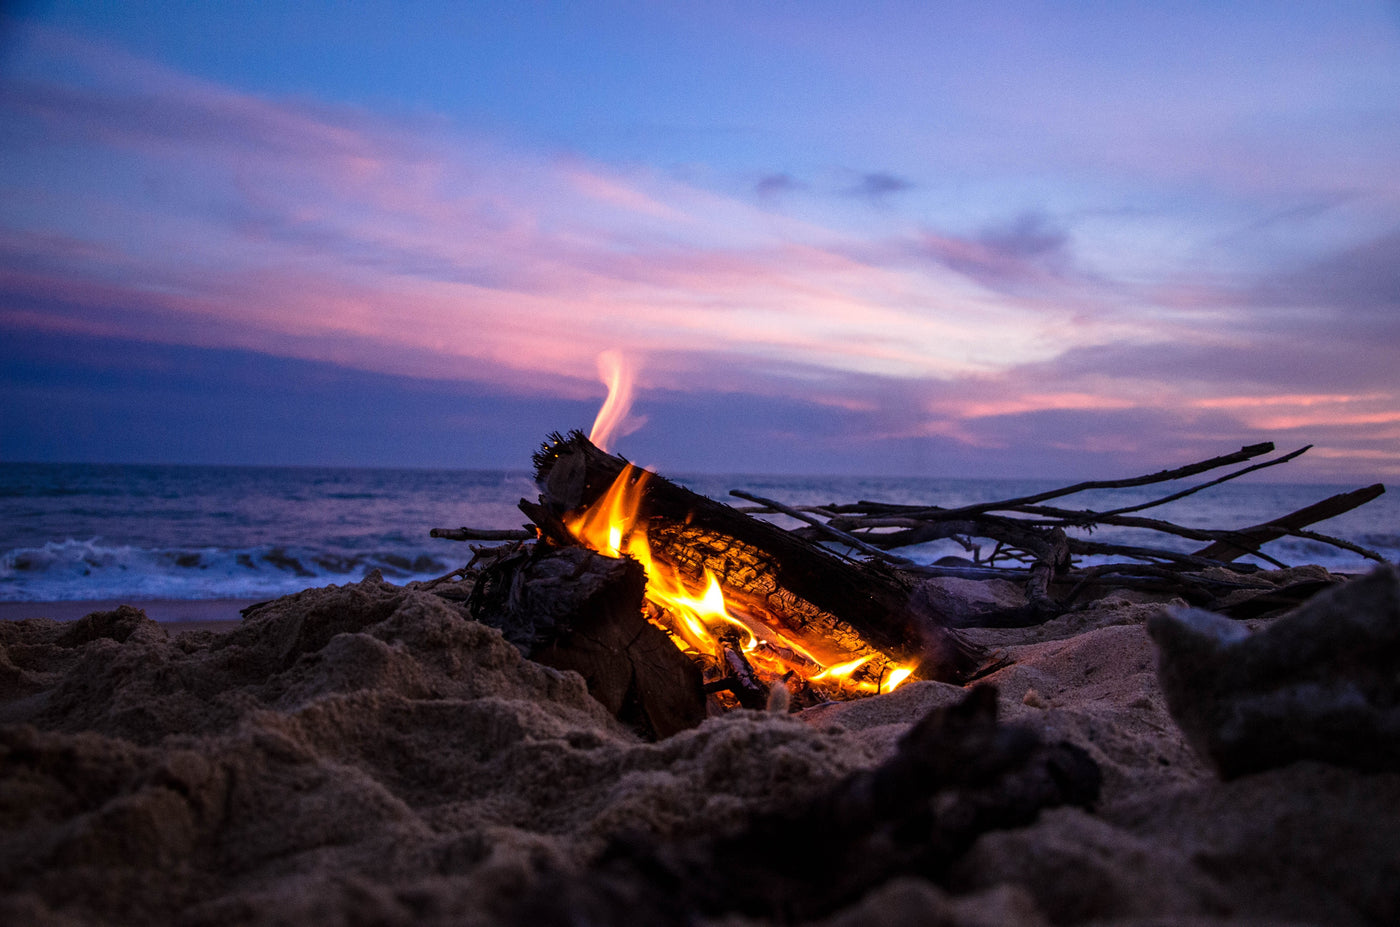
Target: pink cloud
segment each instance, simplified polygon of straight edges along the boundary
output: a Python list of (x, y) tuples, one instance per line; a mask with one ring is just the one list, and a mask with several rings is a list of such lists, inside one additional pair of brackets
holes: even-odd
[(1050, 410), (1099, 410), (1132, 408), (1139, 404), (1132, 400), (1109, 395), (1071, 392), (1059, 393), (1023, 394), (1002, 399), (976, 400), (953, 400), (942, 404), (945, 409), (955, 412), (960, 418), (971, 419), (1036, 412)]
[[(1366, 365), (1307, 364), (1322, 347), (1258, 325), (1273, 307), (1256, 281), (1217, 277), (1117, 278), (1085, 269), (1071, 228), (1034, 210), (963, 235), (892, 217), (875, 227), (801, 217), (652, 171), (530, 151), (425, 119), (388, 119), (357, 110), (255, 98), (90, 45), (71, 49), (55, 39), (53, 55), (80, 60), (91, 78), (16, 85), (3, 97), (16, 151), (35, 162), (8, 181), (21, 194), (0, 208), (0, 319), (6, 324), (201, 346), (230, 346), (414, 377), (469, 380), (575, 398), (599, 395), (594, 358), (608, 347), (645, 359), (641, 390), (749, 392), (791, 397), (841, 415), (849, 433), (873, 440), (944, 439), (966, 448), (1004, 448), (1028, 441), (1122, 453), (1142, 445), (1139, 427), (1204, 436), (1316, 428), (1363, 430), (1400, 421), (1396, 395), (1364, 382), (1329, 383)], [(113, 159), (113, 182), (95, 191), (85, 177), (52, 175), (48, 187), (30, 187), (48, 155), (76, 147), (95, 164)], [(1334, 268), (1338, 289), (1378, 303), (1371, 273), (1395, 253), (1391, 237)], [(1331, 442), (1337, 460), (1384, 460), (1388, 449)], [(1320, 328), (1320, 314), (1290, 303), (1291, 317)], [(1374, 353), (1388, 344), (1364, 329), (1355, 343)], [(1309, 291), (1325, 307), (1329, 290)]]

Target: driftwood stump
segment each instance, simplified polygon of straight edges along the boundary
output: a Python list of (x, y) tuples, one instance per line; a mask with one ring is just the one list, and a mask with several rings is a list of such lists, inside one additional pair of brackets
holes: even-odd
[(661, 739), (703, 721), (707, 711), (699, 667), (678, 650), (665, 633), (645, 619), (643, 609), (646, 576), (637, 561), (605, 557), (584, 549), (532, 545), (500, 558), (482, 571), (468, 604), (473, 616), (497, 628), (531, 660), (559, 669), (581, 673), (591, 694), (619, 719), (650, 739)]

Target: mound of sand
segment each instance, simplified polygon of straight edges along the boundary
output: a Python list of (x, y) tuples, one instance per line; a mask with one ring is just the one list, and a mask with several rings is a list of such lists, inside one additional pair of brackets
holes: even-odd
[[(640, 742), (588, 695), (580, 677), (528, 662), (494, 630), (471, 621), (457, 603), (371, 578), (359, 584), (306, 591), (260, 607), (233, 631), (173, 634), (128, 607), (67, 623), (33, 620), (0, 623), (0, 921), (11, 924), (494, 924), (559, 873), (583, 873), (612, 837), (633, 832), (675, 841), (737, 830), (753, 812), (804, 800), (888, 756), (902, 732), (931, 708), (960, 701), (962, 689), (932, 682), (909, 684), (890, 695), (815, 709), (793, 716), (738, 711), (656, 744)], [(985, 834), (939, 885), (917, 878), (893, 878), (825, 924), (1355, 924), (1400, 922), (1400, 774), (1368, 774), (1307, 762), (1222, 783), (1186, 745), (1165, 708), (1144, 623), (1160, 606), (1110, 600), (1045, 628), (980, 633), (1014, 662), (994, 675), (1004, 718), (1083, 747), (1104, 771), (1103, 795), (1095, 810), (1057, 808), (1029, 827)]]

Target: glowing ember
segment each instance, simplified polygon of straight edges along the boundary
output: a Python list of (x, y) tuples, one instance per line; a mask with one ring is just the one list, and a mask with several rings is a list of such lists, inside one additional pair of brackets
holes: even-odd
[(912, 667), (894, 666), (884, 654), (869, 648), (832, 656), (830, 641), (805, 642), (759, 617), (764, 608), (746, 609), (741, 601), (728, 600), (719, 579), (706, 568), (702, 589), (692, 588), (680, 573), (653, 555), (643, 520), (638, 517), (650, 472), (627, 465), (604, 494), (590, 506), (563, 520), (570, 533), (583, 545), (609, 556), (631, 556), (643, 566), (648, 577), (646, 597), (655, 610), (649, 617), (667, 632), (682, 650), (711, 660), (726, 645), (740, 649), (758, 676), (768, 682), (796, 675), (815, 687), (848, 695), (891, 691), (911, 675)]

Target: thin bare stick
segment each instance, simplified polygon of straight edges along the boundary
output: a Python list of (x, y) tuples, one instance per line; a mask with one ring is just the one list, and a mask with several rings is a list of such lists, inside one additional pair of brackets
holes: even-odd
[(1355, 553), (1371, 560), (1383, 563), (1389, 562), (1377, 552), (1356, 544), (1334, 537), (1306, 530), (1299, 529), (1289, 532), (1290, 536), (1321, 542)]
[(942, 564), (913, 564), (900, 567), (901, 572), (918, 575), (965, 578), (982, 580), (997, 579), (1012, 580), (1027, 578), (1028, 569), (1011, 567), (971, 566)]
[(1311, 449), (1313, 445), (1306, 446), (1274, 459), (1249, 466), (1213, 480), (1189, 488), (1166, 497), (1137, 505), (1124, 507), (1099, 513), (1100, 517), (1126, 514), (1165, 504), (1258, 470), (1282, 464), (1296, 458)]
[(1090, 490), (1127, 488), (1180, 479), (1223, 466), (1234, 464), (1272, 451), (1275, 447), (1271, 441), (1259, 444), (1247, 446), (1236, 452), (1185, 466), (1127, 479), (1088, 481), (1062, 488), (1000, 502), (984, 503), (964, 507), (958, 511), (973, 512), (977, 513), (1002, 509), (1017, 505), (1033, 504), (1050, 499), (1071, 495)]
[(531, 540), (538, 537), (538, 533), (532, 530), (522, 529), (477, 529), (466, 527), (453, 529), (449, 528), (435, 528), (430, 530), (430, 537), (455, 541), (498, 541)]
[(1087, 481), (1061, 488), (1015, 498), (954, 508), (907, 506), (860, 502), (855, 507), (827, 506), (833, 511), (876, 511), (920, 517), (926, 514), (931, 517), (957, 516), (1012, 509), (1018, 506), (1031, 505), (1050, 499), (1101, 489), (1129, 488), (1180, 479), (1213, 469), (1245, 461), (1274, 450), (1272, 441), (1244, 447), (1240, 451), (1184, 466), (1133, 478), (1113, 480)]
[[(1223, 566), (1233, 570), (1249, 572), (1258, 568), (1254, 565), (1220, 561), (1195, 554), (1186, 554), (1154, 548), (1147, 548), (1090, 541), (1070, 537), (1069, 542), (1071, 553), (1076, 554), (1093, 555), (1097, 554), (1123, 556), (1150, 562), (1164, 560), (1191, 566), (1198, 569), (1217, 568)], [(1276, 564), (1282, 568), (1284, 564)]]
[(731, 490), (730, 495), (758, 503), (772, 510), (800, 520), (832, 538), (872, 556), (897, 564), (912, 564), (913, 561), (890, 554), (844, 531), (832, 527), (810, 514), (775, 501), (739, 490)]
[[(752, 506), (733, 506), (734, 511), (749, 514), (768, 514), (783, 513), (769, 505), (754, 505)], [(791, 510), (827, 517), (834, 517), (835, 514), (823, 506), (791, 506)]]
[[(1091, 528), (1098, 524), (1142, 528), (1179, 536), (1194, 540), (1211, 541), (1219, 539), (1221, 532), (1180, 526), (1161, 520), (1142, 517), (1122, 516), (1107, 517), (1096, 512), (1068, 510), (1042, 506), (1018, 506), (1010, 510), (1039, 517), (1018, 520), (1018, 526), (1034, 527)], [(841, 528), (866, 531), (876, 528), (917, 528), (945, 521), (942, 517), (917, 518), (880, 516), (868, 518), (841, 516), (839, 520)], [(965, 519), (958, 519), (958, 525), (970, 527), (973, 523)]]
[(1364, 488), (1336, 495), (1265, 523), (1237, 530), (1226, 540), (1218, 541), (1196, 552), (1196, 556), (1226, 561), (1250, 554), (1258, 555), (1258, 548), (1263, 544), (1320, 521), (1342, 514), (1368, 502), (1385, 492), (1384, 484), (1374, 484)]

